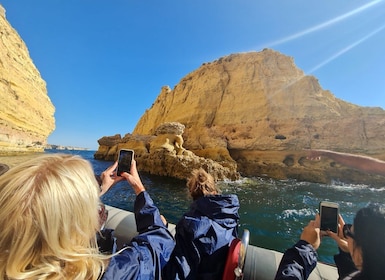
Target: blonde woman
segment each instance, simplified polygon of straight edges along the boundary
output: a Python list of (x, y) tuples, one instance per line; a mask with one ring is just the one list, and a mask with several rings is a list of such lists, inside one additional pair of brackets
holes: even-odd
[(170, 261), (165, 267), (163, 271), (163, 279), (222, 279), (223, 272), (227, 256), (229, 245), (238, 235), (237, 231), (239, 219), (238, 211), (239, 207), (238, 197), (235, 195), (222, 195), (216, 185), (213, 177), (201, 168), (192, 172), (192, 176), (188, 179), (187, 184), (188, 189), (193, 201), (188, 212), (184, 214), (182, 218), (178, 223), (176, 227), (176, 245)]
[[(89, 162), (77, 156), (54, 154), (46, 154), (31, 160), (11, 169), (0, 177), (0, 279), (138, 279), (160, 279), (160, 271), (167, 261), (174, 247), (173, 239), (161, 220), (158, 210), (144, 188), (137, 172), (135, 160), (129, 173), (122, 173), (123, 177), (116, 180), (126, 179), (136, 192), (135, 213), (139, 234), (125, 249), (114, 255), (103, 255), (99, 253), (96, 238), (96, 233), (100, 227), (98, 211), (100, 190)], [(115, 180), (106, 180), (109, 186), (103, 186), (103, 190), (109, 189)]]

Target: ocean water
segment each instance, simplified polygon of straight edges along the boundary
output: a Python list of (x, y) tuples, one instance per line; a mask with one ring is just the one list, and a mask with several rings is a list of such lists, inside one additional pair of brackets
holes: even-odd
[[(250, 243), (257, 246), (282, 252), (297, 241), (303, 228), (317, 213), (319, 202), (324, 200), (338, 202), (340, 206), (340, 212), (346, 222), (352, 222), (356, 211), (370, 203), (385, 203), (385, 187), (376, 188), (365, 185), (344, 184), (336, 182), (330, 185), (320, 184), (290, 180), (277, 180), (262, 178), (244, 178), (235, 182), (219, 182), (220, 187), (223, 193), (234, 193), (238, 195), (240, 202), (240, 235), (245, 228), (250, 231)], [(140, 173), (143, 183), (163, 215), (172, 223), (176, 223), (183, 213), (187, 211), (191, 200), (187, 194), (186, 181)], [(101, 198), (104, 203), (127, 210), (132, 211), (135, 195), (127, 182), (120, 182)], [(90, 161), (97, 175), (113, 163), (93, 159), (94, 151), (64, 151), (48, 150), (47, 153), (65, 152), (66, 153), (77, 154)], [(327, 237), (322, 240), (321, 246), (318, 251), (320, 261), (333, 263), (333, 255), (338, 252), (337, 247), (333, 240)]]

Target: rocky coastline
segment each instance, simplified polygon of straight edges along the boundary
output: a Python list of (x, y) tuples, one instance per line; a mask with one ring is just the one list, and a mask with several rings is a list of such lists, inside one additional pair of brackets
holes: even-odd
[[(116, 160), (119, 148), (134, 148), (139, 169), (156, 175), (185, 178), (189, 175), (192, 169), (202, 166), (218, 179), (236, 180), (241, 177), (263, 177), (327, 183), (337, 180), (352, 183), (385, 185), (385, 177), (365, 174), (342, 166), (328, 159), (315, 162), (306, 159), (306, 149), (327, 149), (343, 152), (366, 155), (385, 160), (385, 111), (378, 107), (363, 107), (338, 99), (329, 91), (322, 88), (316, 77), (307, 75), (295, 65), (293, 58), (270, 49), (266, 49), (257, 52), (235, 53), (204, 63), (181, 79), (175, 87), (163, 86), (151, 107), (145, 111), (132, 132), (125, 135), (100, 136), (99, 145), (94, 157), (101, 160)], [(28, 48), (6, 19), (5, 13), (0, 4), (0, 25), (4, 33), (0, 45), (0, 98), (6, 102), (0, 102), (0, 155), (10, 157), (16, 155), (27, 156), (34, 153), (42, 153), (45, 149), (68, 150), (88, 150), (84, 148), (47, 144), (47, 138), (55, 128), (54, 107), (48, 95), (46, 84), (29, 55)]]
[[(345, 167), (325, 158), (318, 162), (306, 160), (307, 149), (327, 149), (343, 152), (366, 155), (385, 160), (385, 112), (382, 108), (363, 107), (346, 102), (335, 97), (330, 91), (322, 89), (315, 77), (305, 75), (303, 71), (296, 67), (292, 58), (270, 49), (257, 52), (239, 53), (226, 56), (212, 62), (204, 63), (197, 69), (188, 74), (172, 89), (167, 86), (162, 87), (160, 93), (150, 108), (146, 111), (138, 122), (133, 132), (125, 135), (104, 136), (99, 141), (99, 148), (95, 155), (97, 159), (115, 159), (120, 148), (136, 149), (145, 171), (151, 170), (155, 174), (180, 178), (188, 172), (180, 172), (183, 168), (192, 169), (196, 157), (210, 160), (227, 168), (226, 178), (231, 179), (241, 177), (267, 177), (277, 179), (293, 179), (321, 183), (328, 183), (338, 180), (348, 183), (356, 183), (384, 185), (385, 177), (365, 174)], [(160, 127), (171, 123), (177, 123), (185, 128), (182, 133), (178, 131), (161, 136), (156, 132)], [(153, 154), (155, 150), (173, 156), (175, 161), (165, 160), (165, 155)], [(175, 140), (183, 142), (183, 153), (179, 155)]]

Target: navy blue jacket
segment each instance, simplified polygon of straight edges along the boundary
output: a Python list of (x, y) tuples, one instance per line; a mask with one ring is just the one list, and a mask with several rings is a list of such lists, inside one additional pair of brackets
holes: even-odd
[(131, 240), (126, 249), (111, 259), (108, 268), (101, 279), (161, 279), (161, 270), (168, 261), (175, 246), (175, 242), (172, 235), (167, 229), (161, 220), (159, 210), (155, 205), (147, 192), (142, 192), (136, 198), (134, 206), (134, 211), (136, 220), (138, 235)]
[[(317, 264), (317, 254), (314, 248), (308, 242), (301, 240), (285, 252), (282, 258), (276, 275), (275, 280), (306, 280)], [(353, 279), (361, 279), (359, 273), (356, 269), (349, 253), (345, 253), (340, 250), (339, 254), (334, 256), (335, 261), (338, 269), (339, 279), (344, 279), (348, 280)]]
[(221, 279), (228, 252), (229, 245), (233, 239), (238, 236), (238, 230), (239, 213), (238, 215), (239, 203), (237, 195), (216, 195), (203, 197), (196, 200), (191, 204), (189, 212), (185, 213), (176, 226), (176, 245), (170, 261), (165, 267), (163, 271), (163, 279), (211, 279), (209, 280)]
[(308, 279), (310, 274), (315, 267), (317, 263), (317, 253), (313, 246), (304, 240), (300, 240), (292, 247), (287, 250), (284, 254), (282, 258), (276, 275), (275, 280), (285, 280), (289, 279), (302, 280)]

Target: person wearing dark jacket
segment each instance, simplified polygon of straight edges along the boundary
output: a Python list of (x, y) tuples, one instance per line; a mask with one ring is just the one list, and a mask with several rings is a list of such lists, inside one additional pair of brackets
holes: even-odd
[(167, 262), (174, 247), (174, 243), (172, 235), (165, 227), (158, 210), (149, 195), (145, 190), (137, 195), (134, 208), (135, 217), (137, 224), (137, 230), (139, 233), (128, 245), (117, 254), (112, 257), (102, 279), (161, 279), (161, 270)]
[[(121, 178), (116, 178), (115, 164), (108, 171), (100, 189), (97, 183), (91, 164), (78, 156), (59, 154), (45, 154), (16, 166), (0, 176), (0, 204), (3, 208), (0, 212), (0, 279), (80, 279), (161, 279), (161, 270), (170, 257), (175, 245), (173, 237), (164, 224), (157, 208), (146, 191), (139, 177), (136, 167), (136, 161), (132, 162), (130, 173), (123, 173)], [(100, 230), (101, 223), (98, 211), (100, 201), (99, 194), (108, 190), (114, 183), (124, 179), (128, 181), (136, 193), (135, 216), (139, 234), (124, 248), (113, 254), (102, 254), (99, 250), (96, 233)]]
[(221, 195), (215, 184), (213, 177), (201, 168), (193, 171), (187, 183), (188, 189), (193, 200), (189, 210), (176, 225), (176, 245), (170, 260), (163, 270), (163, 279), (222, 279), (223, 272), (228, 252), (229, 246), (233, 239), (238, 237), (239, 207), (238, 197), (235, 195)]
[[(136, 161), (133, 159), (130, 173), (122, 173), (121, 176), (116, 176), (115, 170), (117, 166), (117, 162), (103, 172), (100, 177), (101, 181), (99, 197), (103, 195), (114, 185), (121, 180), (126, 179), (132, 187), (136, 195), (134, 206), (134, 211), (138, 235), (133, 238), (129, 244), (124, 245), (124, 248), (117, 253), (113, 255), (109, 261), (107, 269), (102, 278), (104, 280), (127, 279), (161, 279), (161, 270), (167, 262), (171, 254), (175, 244), (173, 237), (166, 227), (165, 219), (160, 215), (158, 208), (154, 205), (153, 201), (145, 189), (136, 170)], [(116, 247), (116, 240), (111, 229), (105, 229), (101, 234), (103, 238), (97, 239), (107, 242), (109, 248), (102, 250), (99, 245), (99, 251), (105, 251), (115, 253)]]
[[(338, 271), (340, 280), (372, 280), (385, 279), (385, 237), (385, 205), (376, 204), (372, 204), (359, 210), (355, 216), (353, 225), (346, 224), (341, 216), (339, 216), (338, 234), (328, 230), (324, 233), (336, 241), (339, 247), (339, 254), (335, 255), (334, 258)], [(317, 263), (317, 257), (316, 250), (320, 244), (319, 214), (315, 221), (311, 221), (304, 229), (301, 235), (301, 240), (291, 248), (287, 250), (282, 258), (275, 278), (276, 280), (297, 279), (307, 279)]]

